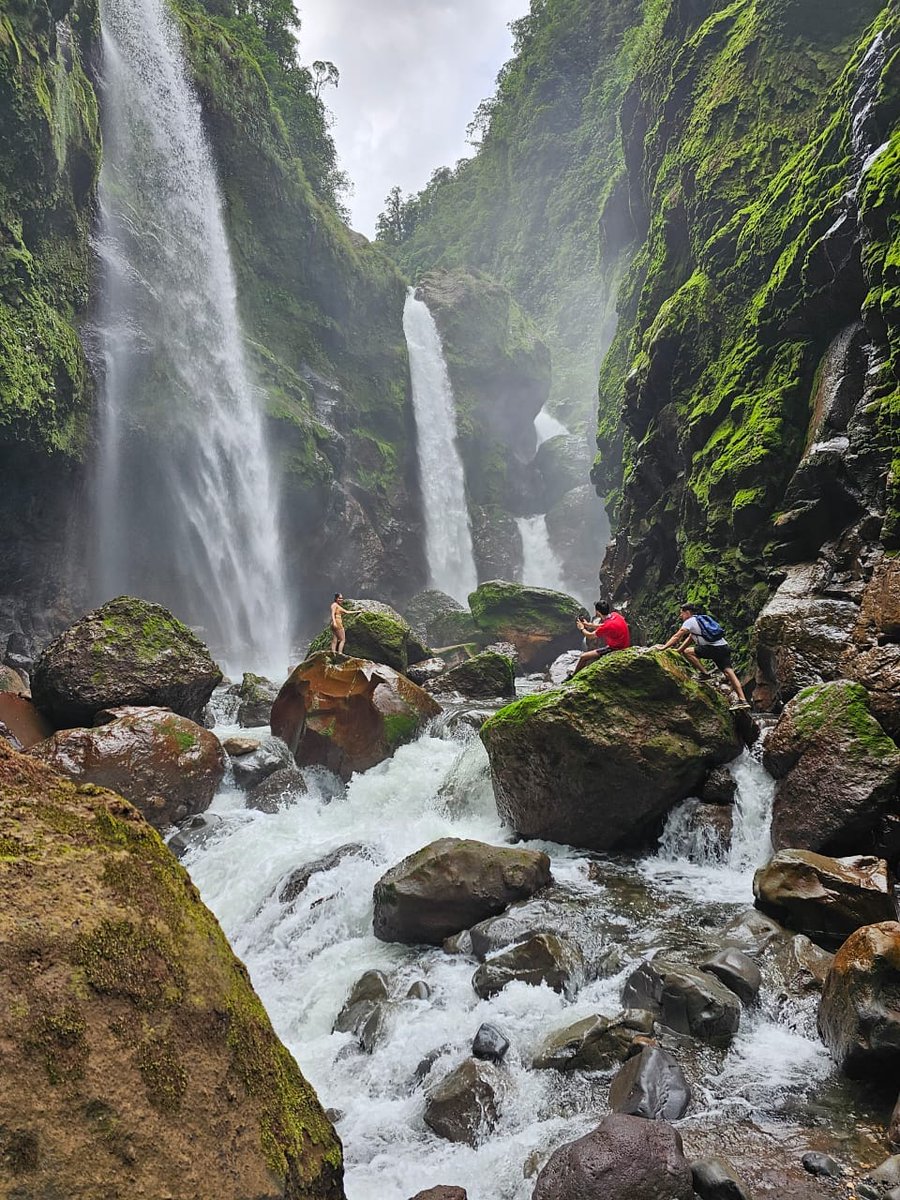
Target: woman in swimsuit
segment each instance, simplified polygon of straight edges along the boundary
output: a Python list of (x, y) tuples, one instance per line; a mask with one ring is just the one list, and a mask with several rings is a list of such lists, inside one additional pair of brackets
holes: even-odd
[(343, 595), (338, 592), (334, 596), (330, 609), (331, 614), (330, 625), (332, 633), (331, 646), (332, 653), (343, 653), (346, 637), (346, 633), (342, 620), (342, 614), (352, 611), (342, 607)]

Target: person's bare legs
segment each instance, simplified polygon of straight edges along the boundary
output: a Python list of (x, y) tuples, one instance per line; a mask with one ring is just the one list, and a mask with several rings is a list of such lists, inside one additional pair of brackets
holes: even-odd
[(701, 675), (704, 678), (708, 678), (713, 674), (702, 663), (693, 646), (689, 645), (679, 651)]
[(742, 705), (747, 703), (742, 686), (733, 668), (723, 668), (723, 673), (730, 685), (737, 695)]
[(342, 630), (341, 633), (337, 648), (337, 654), (344, 654), (344, 648), (346, 640), (346, 634), (344, 630)]
[(569, 678), (571, 678), (590, 662), (594, 661), (600, 657), (600, 650), (584, 652), (580, 657), (576, 665)]
[(334, 653), (337, 651), (338, 641), (338, 635), (336, 631), (333, 631), (331, 641), (331, 652)]

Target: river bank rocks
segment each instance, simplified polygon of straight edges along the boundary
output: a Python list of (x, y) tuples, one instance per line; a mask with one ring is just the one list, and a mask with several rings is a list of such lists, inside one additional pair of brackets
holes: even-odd
[(111, 792), (63, 779), (35, 758), (16, 754), (0, 743), (0, 1035), (5, 1050), (0, 1191), (7, 1195), (112, 1196), (127, 1190), (149, 1196), (234, 1195), (237, 1171), (242, 1194), (280, 1200), (303, 1179), (303, 1195), (311, 1200), (343, 1200), (341, 1144), (292, 1056), (278, 1040), (246, 974), (186, 873), (135, 808)]
[(492, 716), (480, 733), (489, 756), (498, 808), (502, 816), (521, 836), (551, 840), (600, 851), (636, 846), (652, 838), (670, 807), (697, 791), (709, 768), (734, 758), (742, 748), (727, 703), (718, 693), (694, 680), (682, 658), (672, 653), (630, 650), (606, 655), (560, 688), (521, 699)]
[(508, 698), (515, 696), (515, 664), (511, 658), (491, 650), (486, 650), (459, 664), (450, 668), (428, 684), (428, 690), (435, 695), (455, 692), (472, 699)]
[(624, 1114), (610, 1114), (589, 1134), (556, 1150), (539, 1174), (531, 1200), (594, 1200), (598, 1197), (626, 1197), (630, 1200), (693, 1200), (694, 1192), (690, 1165), (683, 1152), (682, 1140), (678, 1132), (667, 1123)]
[(895, 920), (897, 913), (886, 861), (872, 857), (831, 858), (801, 850), (781, 850), (755, 874), (753, 886), (756, 906), (789, 928), (804, 934), (823, 947), (835, 948), (861, 926)]
[[(387, 665), (397, 672), (405, 672), (409, 666), (431, 657), (431, 651), (424, 645), (405, 619), (389, 605), (373, 600), (345, 600), (344, 606), (353, 609), (342, 617), (346, 634), (345, 654), (349, 657), (364, 659)], [(331, 648), (332, 633), (330, 627), (322, 631), (308, 647), (307, 659)]]
[(165, 707), (193, 721), (200, 722), (207, 701), (223, 676), (200, 639), (163, 607), (123, 595), (86, 614), (45, 648), (35, 663), (31, 689), (35, 704), (59, 728), (90, 725), (99, 710), (124, 706)]
[(896, 1079), (900, 1056), (900, 923), (892, 920), (866, 926), (853, 933), (837, 951), (825, 981), (818, 1016), (819, 1033), (841, 1069), (851, 1077)]
[(102, 711), (95, 719), (104, 722), (93, 728), (64, 729), (32, 747), (28, 753), (51, 767), (55, 772), (82, 783), (91, 783), (118, 792), (136, 806), (156, 829), (161, 830), (209, 807), (225, 772), (225, 754), (215, 734), (166, 708), (125, 706)]
[(440, 706), (422, 689), (388, 666), (360, 659), (317, 653), (296, 668), (280, 691), (271, 711), (271, 732), (287, 744), (298, 765), (323, 765), (347, 780), (354, 771), (364, 771), (389, 757), (397, 747), (415, 738), (428, 721), (441, 711)]
[(444, 838), (432, 843), (408, 857), (385, 874), (376, 884), (374, 890), (374, 933), (383, 941), (440, 945), (444, 939), (504, 910), (512, 902), (531, 895), (551, 882), (549, 857), (542, 852), (489, 845), (471, 840)]
[(469, 609), (445, 593), (435, 589), (426, 589), (412, 597), (404, 607), (403, 616), (424, 644), (438, 648), (477, 642), (480, 636), (472, 615)]
[(581, 644), (581, 636), (575, 624), (577, 616), (584, 611), (579, 602), (564, 593), (497, 580), (483, 583), (468, 597), (471, 611), (484, 642), (509, 642), (515, 646), (522, 671), (528, 672), (546, 668), (562, 653)]
[(653, 1012), (659, 1022), (675, 1032), (693, 1036), (717, 1046), (727, 1047), (739, 1028), (741, 1007), (737, 994), (710, 973), (682, 963), (659, 957), (643, 963), (627, 978), (622, 993), (622, 1003), (626, 1008), (645, 1009)]

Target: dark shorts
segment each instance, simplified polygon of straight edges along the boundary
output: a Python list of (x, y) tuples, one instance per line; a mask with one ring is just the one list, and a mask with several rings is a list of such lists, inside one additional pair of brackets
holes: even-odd
[(721, 646), (707, 645), (697, 645), (695, 648), (698, 657), (702, 659), (709, 659), (722, 670), (732, 667), (732, 660), (730, 646), (726, 644)]

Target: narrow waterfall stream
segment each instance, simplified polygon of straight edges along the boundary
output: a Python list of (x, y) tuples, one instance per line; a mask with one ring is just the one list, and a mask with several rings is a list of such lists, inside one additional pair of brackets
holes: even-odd
[(538, 514), (533, 516), (516, 518), (516, 524), (521, 538), (523, 553), (522, 582), (527, 585), (551, 589), (564, 592), (568, 591), (568, 587), (563, 577), (562, 566), (552, 547), (547, 527), (545, 514)]
[[(185, 864), (247, 967), (280, 1036), (293, 1051), (324, 1105), (338, 1110), (337, 1127), (344, 1145), (348, 1200), (404, 1200), (441, 1182), (466, 1187), (470, 1200), (530, 1200), (536, 1171), (551, 1149), (592, 1129), (605, 1111), (610, 1072), (586, 1073), (531, 1069), (532, 1058), (548, 1033), (593, 1014), (619, 1012), (622, 983), (638, 962), (659, 948), (688, 956), (701, 952), (727, 922), (752, 905), (752, 870), (767, 852), (773, 782), (749, 751), (730, 768), (738, 786), (733, 850), (723, 857), (702, 853), (695, 862), (691, 843), (678, 833), (683, 812), (673, 813), (659, 850), (639, 860), (593, 855), (555, 844), (527, 843), (550, 854), (556, 886), (539, 912), (545, 920), (553, 903), (605, 965), (570, 1001), (550, 990), (514, 983), (489, 1000), (479, 999), (470, 984), (476, 963), (465, 955), (379, 942), (372, 933), (372, 887), (400, 859), (440, 836), (471, 837), (498, 844), (511, 838), (496, 814), (485, 753), (478, 738), (460, 742), (447, 735), (427, 734), (345, 786), (318, 770), (305, 771), (308, 792), (274, 815), (245, 809), (242, 794), (224, 787), (210, 812), (210, 824), (188, 851)], [(690, 1110), (678, 1124), (689, 1154), (727, 1153), (742, 1173), (797, 1162), (804, 1148), (837, 1145), (848, 1159), (868, 1137), (856, 1095), (836, 1075), (815, 1030), (814, 1009), (766, 986), (759, 1006), (744, 1013), (740, 1032), (727, 1053), (694, 1043), (677, 1052), (695, 1094)], [(506, 1085), (498, 1128), (476, 1149), (438, 1139), (422, 1122), (426, 1090), (468, 1055), (476, 1029), (486, 1020), (500, 1028), (512, 1044), (502, 1066)], [(369, 968), (381, 969), (391, 978), (392, 1003), (371, 1055), (363, 1052), (352, 1035), (330, 1031), (353, 983)], [(313, 874), (304, 893), (284, 904), (277, 895), (294, 869), (352, 841), (357, 847), (335, 867)], [(808, 1200), (820, 1185), (807, 1177), (791, 1195)], [(427, 981), (430, 999), (406, 998), (411, 984)]]
[(215, 172), (202, 127), (199, 103), (187, 79), (179, 36), (164, 0), (101, 0), (103, 163), (99, 189), (101, 221), (97, 244), (103, 267), (102, 301), (95, 336), (103, 383), (95, 529), (95, 591), (100, 601), (124, 591), (166, 603), (184, 620), (202, 627), (215, 652), (232, 672), (249, 662), (280, 677), (288, 661), (289, 607), (281, 567), (277, 496), (264, 435), (262, 397), (253, 387), (244, 357), (234, 280)]
[(419, 475), (425, 519), (426, 551), (430, 585), (466, 604), (477, 583), (463, 467), (456, 443), (457, 431), (453, 393), (436, 324), (426, 304), (417, 298), (412, 287), (408, 292), (403, 315), (403, 325), (409, 353), (413, 400), (417, 431)]

